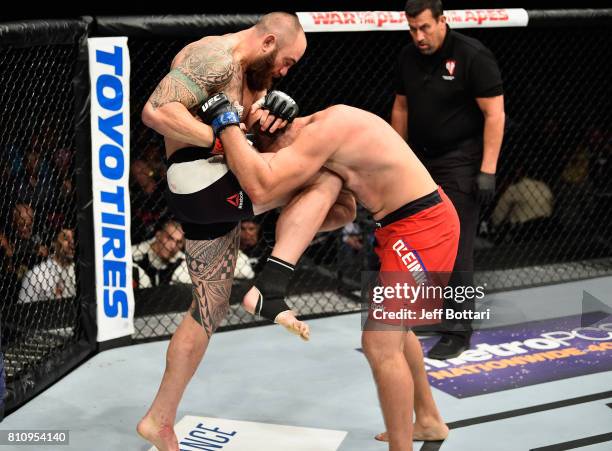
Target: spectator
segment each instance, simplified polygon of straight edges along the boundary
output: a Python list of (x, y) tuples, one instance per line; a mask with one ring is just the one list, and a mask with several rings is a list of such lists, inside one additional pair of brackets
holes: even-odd
[(47, 205), (47, 198), (51, 195), (48, 184), (45, 181), (49, 174), (48, 167), (44, 163), (40, 152), (33, 150), (28, 150), (24, 156), (23, 163), (17, 176), (17, 183), (20, 187), (20, 191), (24, 197), (36, 202), (36, 205)]
[(132, 239), (136, 242), (148, 239), (152, 236), (159, 221), (166, 208), (166, 204), (164, 200), (164, 194), (160, 182), (155, 176), (154, 172), (147, 162), (140, 160), (135, 160), (131, 166), (131, 172), (130, 189), (132, 212)]
[(612, 193), (612, 180), (610, 176), (612, 173), (612, 131), (605, 132), (600, 129), (596, 129), (597, 131), (593, 133), (591, 141), (592, 143), (596, 135), (598, 139), (593, 146), (593, 162), (591, 172), (593, 174), (594, 184), (598, 195), (606, 195), (609, 197)]
[[(533, 228), (535, 224), (541, 223), (552, 216), (554, 197), (552, 191), (545, 182), (526, 176), (520, 175), (515, 183), (511, 184), (502, 194), (491, 216), (491, 221), (493, 225), (500, 235), (504, 235), (513, 242), (524, 239), (528, 236), (532, 238), (538, 238), (537, 231), (544, 228)], [(529, 225), (529, 233), (525, 233), (525, 225)], [(519, 174), (523, 172), (521, 167)], [(505, 233), (499, 233), (500, 229)]]
[(175, 221), (171, 220), (164, 223), (160, 230), (156, 232), (154, 238), (140, 243), (132, 247), (133, 259), (133, 282), (134, 288), (143, 288), (180, 283), (191, 283), (184, 254), (182, 250), (184, 246), (184, 234), (181, 226)]
[(250, 257), (258, 256), (260, 246), (260, 225), (252, 220), (246, 220), (241, 222), (240, 239), (240, 250)]
[(57, 234), (53, 243), (52, 254), (50, 258), (35, 266), (24, 275), (18, 298), (20, 303), (72, 297), (76, 295), (76, 284), (74, 258), (75, 250), (73, 229), (63, 228)]
[(35, 212), (31, 205), (27, 202), (22, 202), (17, 203), (12, 210), (10, 225), (5, 234), (0, 234), (0, 244), (4, 249), (5, 256), (10, 258), (12, 271), (16, 276), (19, 281), (28, 269), (39, 263), (48, 256), (48, 250), (44, 238), (35, 230)]
[(234, 272), (234, 277), (238, 279), (253, 279), (255, 275), (261, 268), (265, 262), (263, 258), (263, 253), (262, 248), (265, 248), (260, 241), (260, 225), (254, 221), (250, 220), (241, 221), (239, 252), (238, 250), (237, 263)]
[(563, 183), (575, 187), (581, 187), (587, 184), (589, 173), (589, 162), (590, 158), (589, 153), (589, 148), (585, 146), (581, 146), (574, 152), (573, 152), (568, 162), (564, 168), (561, 177)]
[(52, 228), (57, 229), (63, 224), (74, 222), (74, 212), (75, 199), (74, 186), (72, 178), (73, 171), (73, 167), (72, 163), (74, 155), (74, 151), (68, 147), (59, 149), (54, 153), (52, 162), (53, 168), (50, 184), (48, 188), (52, 190), (52, 197), (46, 217), (48, 225)]
[(0, 272), (2, 275), (2, 279), (0, 283), (0, 295), (3, 299), (7, 299), (10, 303), (14, 298), (18, 284), (18, 277), (14, 270), (12, 262), (12, 249), (5, 235), (0, 234)]
[[(339, 258), (339, 279), (342, 286), (350, 281), (355, 282), (359, 282), (360, 274), (360, 269), (362, 265), (364, 244), (363, 241), (363, 233), (360, 225), (355, 222), (346, 225), (342, 230), (342, 243), (340, 246), (338, 258)], [(347, 277), (349, 280), (345, 280)]]
[(153, 172), (153, 176), (156, 180), (160, 180), (165, 179), (166, 175), (167, 168), (165, 163), (161, 157), (164, 153), (163, 147), (159, 144), (155, 142), (149, 142), (145, 147), (141, 155), (141, 160), (145, 161), (152, 170)]
[[(590, 127), (585, 134), (579, 145), (571, 154), (561, 173), (558, 185), (555, 191), (558, 202), (559, 208), (555, 215), (563, 226), (569, 233), (573, 233), (584, 228), (585, 224), (585, 218), (591, 218), (597, 211), (598, 200), (593, 195), (596, 185), (602, 183), (594, 177), (597, 173), (598, 154), (603, 148), (603, 136), (601, 130), (596, 127)], [(609, 174), (605, 174), (604, 180), (609, 178)]]

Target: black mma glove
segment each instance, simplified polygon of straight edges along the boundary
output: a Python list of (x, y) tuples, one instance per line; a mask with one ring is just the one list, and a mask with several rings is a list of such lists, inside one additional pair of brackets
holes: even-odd
[(481, 171), (478, 175), (476, 179), (476, 197), (480, 204), (485, 205), (490, 203), (494, 198), (495, 194), (496, 178), (495, 174), (491, 174), (487, 173)]
[(231, 103), (228, 97), (223, 93), (216, 94), (205, 102), (197, 112), (204, 122), (212, 127), (215, 136), (219, 136), (219, 133), (228, 126), (233, 125), (240, 126), (240, 116), (237, 111)]
[(298, 115), (299, 111), (297, 103), (287, 94), (281, 91), (273, 90), (266, 94), (262, 108), (263, 109), (267, 110), (276, 117), (281, 118), (290, 122)]

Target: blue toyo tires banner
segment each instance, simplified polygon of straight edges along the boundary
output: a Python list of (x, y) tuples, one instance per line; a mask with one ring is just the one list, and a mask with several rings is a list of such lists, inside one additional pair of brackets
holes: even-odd
[(126, 37), (111, 37), (107, 38), (92, 38), (88, 40), (89, 62), (91, 85), (91, 120), (92, 176), (95, 252), (98, 342), (133, 334), (134, 296), (132, 286), (132, 263), (130, 229), (129, 170), (130, 166), (129, 99), (130, 62)]

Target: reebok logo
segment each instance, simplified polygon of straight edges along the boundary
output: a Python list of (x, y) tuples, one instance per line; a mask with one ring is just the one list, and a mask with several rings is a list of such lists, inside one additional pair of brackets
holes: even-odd
[(239, 192), (227, 198), (227, 202), (236, 207), (239, 209), (243, 209), (244, 195), (242, 191)]

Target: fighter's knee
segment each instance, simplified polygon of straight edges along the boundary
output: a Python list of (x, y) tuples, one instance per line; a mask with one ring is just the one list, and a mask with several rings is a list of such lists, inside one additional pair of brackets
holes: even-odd
[(354, 221), (356, 217), (356, 204), (353, 197), (352, 202), (348, 199), (341, 199), (339, 195), (337, 202), (332, 206), (332, 207), (338, 217), (338, 221), (346, 224), (350, 223)]
[(269, 195), (269, 191), (257, 188), (251, 188), (249, 189), (245, 188), (245, 189), (253, 205), (262, 206), (269, 204), (275, 200)]
[(357, 208), (357, 204), (355, 196), (352, 192), (346, 189), (342, 189), (340, 192), (336, 201), (337, 204), (341, 205), (351, 212), (355, 213)]
[(374, 336), (373, 334), (365, 333), (362, 336), (362, 348), (366, 357), (371, 364), (377, 366), (383, 364), (388, 361), (393, 361), (397, 355), (401, 355), (401, 349), (395, 349), (383, 342), (379, 336)]
[(202, 328), (204, 333), (210, 338), (219, 326), (229, 311), (229, 304), (218, 307), (216, 313), (213, 315), (207, 312), (202, 312), (202, 308), (197, 301), (194, 300), (189, 310), (189, 312), (194, 321)]
[[(193, 355), (197, 353), (199, 348), (199, 343), (201, 343), (201, 337), (191, 336), (187, 336), (183, 334), (180, 338), (175, 340), (171, 343), (171, 347), (173, 352), (168, 352), (166, 356), (166, 361), (168, 365), (171, 365), (171, 360), (173, 359), (180, 358), (180, 356), (189, 356)], [(204, 334), (203, 331), (197, 331), (198, 335)]]
[(379, 370), (383, 370), (387, 368), (394, 368), (403, 357), (400, 352), (387, 352), (381, 349), (377, 349), (375, 350), (371, 350), (365, 354), (369, 364), (373, 368)]
[(321, 190), (330, 196), (333, 196), (334, 200), (338, 196), (342, 188), (343, 184), (343, 180), (336, 174), (328, 170), (322, 170), (316, 184), (317, 188)]
[(362, 333), (362, 349), (365, 355), (368, 359), (372, 356), (376, 354), (376, 350), (378, 346), (377, 346), (375, 342), (369, 335), (364, 333), (363, 335)]

